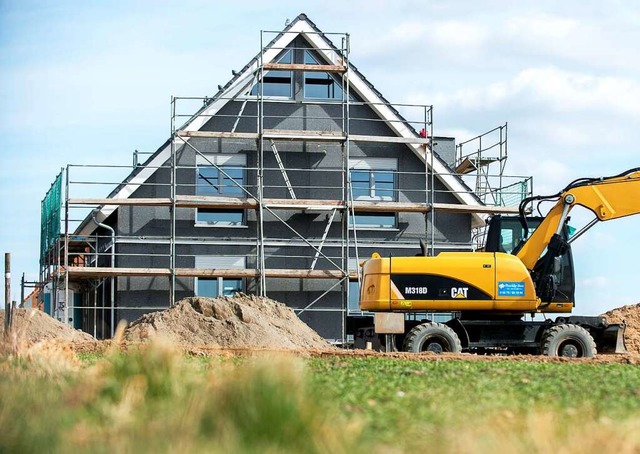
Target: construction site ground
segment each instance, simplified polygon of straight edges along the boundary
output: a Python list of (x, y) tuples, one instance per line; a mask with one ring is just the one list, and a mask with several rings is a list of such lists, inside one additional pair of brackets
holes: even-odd
[[(184, 299), (170, 309), (144, 315), (125, 328), (121, 327), (115, 340), (100, 341), (81, 331), (73, 329), (38, 311), (21, 309), (16, 310), (12, 343), (26, 347), (41, 343), (53, 343), (66, 346), (76, 353), (85, 354), (99, 354), (113, 347), (126, 350), (134, 346), (156, 340), (168, 343), (189, 354), (233, 356), (238, 355), (256, 355), (276, 353), (306, 357), (380, 357), (432, 361), (462, 360), (471, 361), (575, 362), (640, 364), (640, 304), (625, 306), (610, 311), (604, 314), (611, 323), (626, 322), (625, 341), (629, 354), (600, 354), (595, 358), (573, 359), (548, 357), (537, 355), (517, 355), (433, 354), (429, 353), (417, 354), (399, 352), (385, 353), (358, 349), (354, 350), (338, 348), (330, 344), (300, 320), (289, 307), (268, 298), (243, 295), (237, 295), (232, 298), (203, 298), (197, 297)], [(0, 324), (4, 327), (4, 312), (0, 312)]]

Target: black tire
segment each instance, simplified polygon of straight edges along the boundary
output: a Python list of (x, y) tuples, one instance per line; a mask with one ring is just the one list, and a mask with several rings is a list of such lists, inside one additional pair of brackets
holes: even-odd
[(588, 331), (584, 328), (580, 326), (572, 324), (561, 324), (552, 326), (543, 334), (542, 341), (542, 354), (552, 357), (594, 357), (597, 353), (597, 349), (594, 340)]
[(406, 336), (404, 342), (403, 350), (408, 352), (419, 353), (429, 351), (436, 353), (450, 352), (455, 353), (460, 353), (462, 349), (460, 340), (456, 333), (449, 327), (443, 324), (430, 322), (413, 327)]

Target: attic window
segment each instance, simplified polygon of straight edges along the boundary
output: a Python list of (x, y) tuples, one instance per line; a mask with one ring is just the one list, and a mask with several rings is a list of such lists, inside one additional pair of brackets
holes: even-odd
[[(341, 85), (331, 74), (324, 72), (304, 72), (304, 97), (308, 99), (330, 99), (341, 100), (343, 96), (343, 91)], [(305, 49), (304, 56), (304, 64), (315, 65), (321, 64), (317, 58), (309, 51)]]
[[(291, 98), (293, 85), (292, 82), (292, 71), (283, 71), (273, 70), (265, 72), (263, 76), (264, 82), (262, 96), (282, 97)], [(287, 50), (277, 61), (277, 63), (292, 63), (292, 50)], [(259, 82), (251, 88), (250, 95), (256, 96), (260, 95), (261, 85), (263, 85)]]

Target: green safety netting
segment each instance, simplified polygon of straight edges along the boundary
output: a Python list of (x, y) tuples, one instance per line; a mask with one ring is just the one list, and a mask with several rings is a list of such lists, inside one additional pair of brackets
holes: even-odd
[(528, 186), (527, 181), (522, 181), (507, 186), (502, 188), (498, 192), (498, 204), (502, 206), (518, 206), (523, 199), (527, 196), (527, 192)]
[(60, 232), (62, 197), (62, 182), (63, 172), (60, 172), (51, 186), (41, 203), (41, 242), (40, 253), (41, 263), (49, 250), (53, 245), (59, 236)]

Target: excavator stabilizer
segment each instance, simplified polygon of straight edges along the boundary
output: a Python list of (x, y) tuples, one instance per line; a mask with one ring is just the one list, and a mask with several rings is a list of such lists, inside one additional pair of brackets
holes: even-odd
[(598, 343), (598, 350), (602, 353), (618, 353), (622, 354), (627, 353), (624, 337), (626, 326), (623, 322), (622, 324), (611, 324), (603, 331)]

